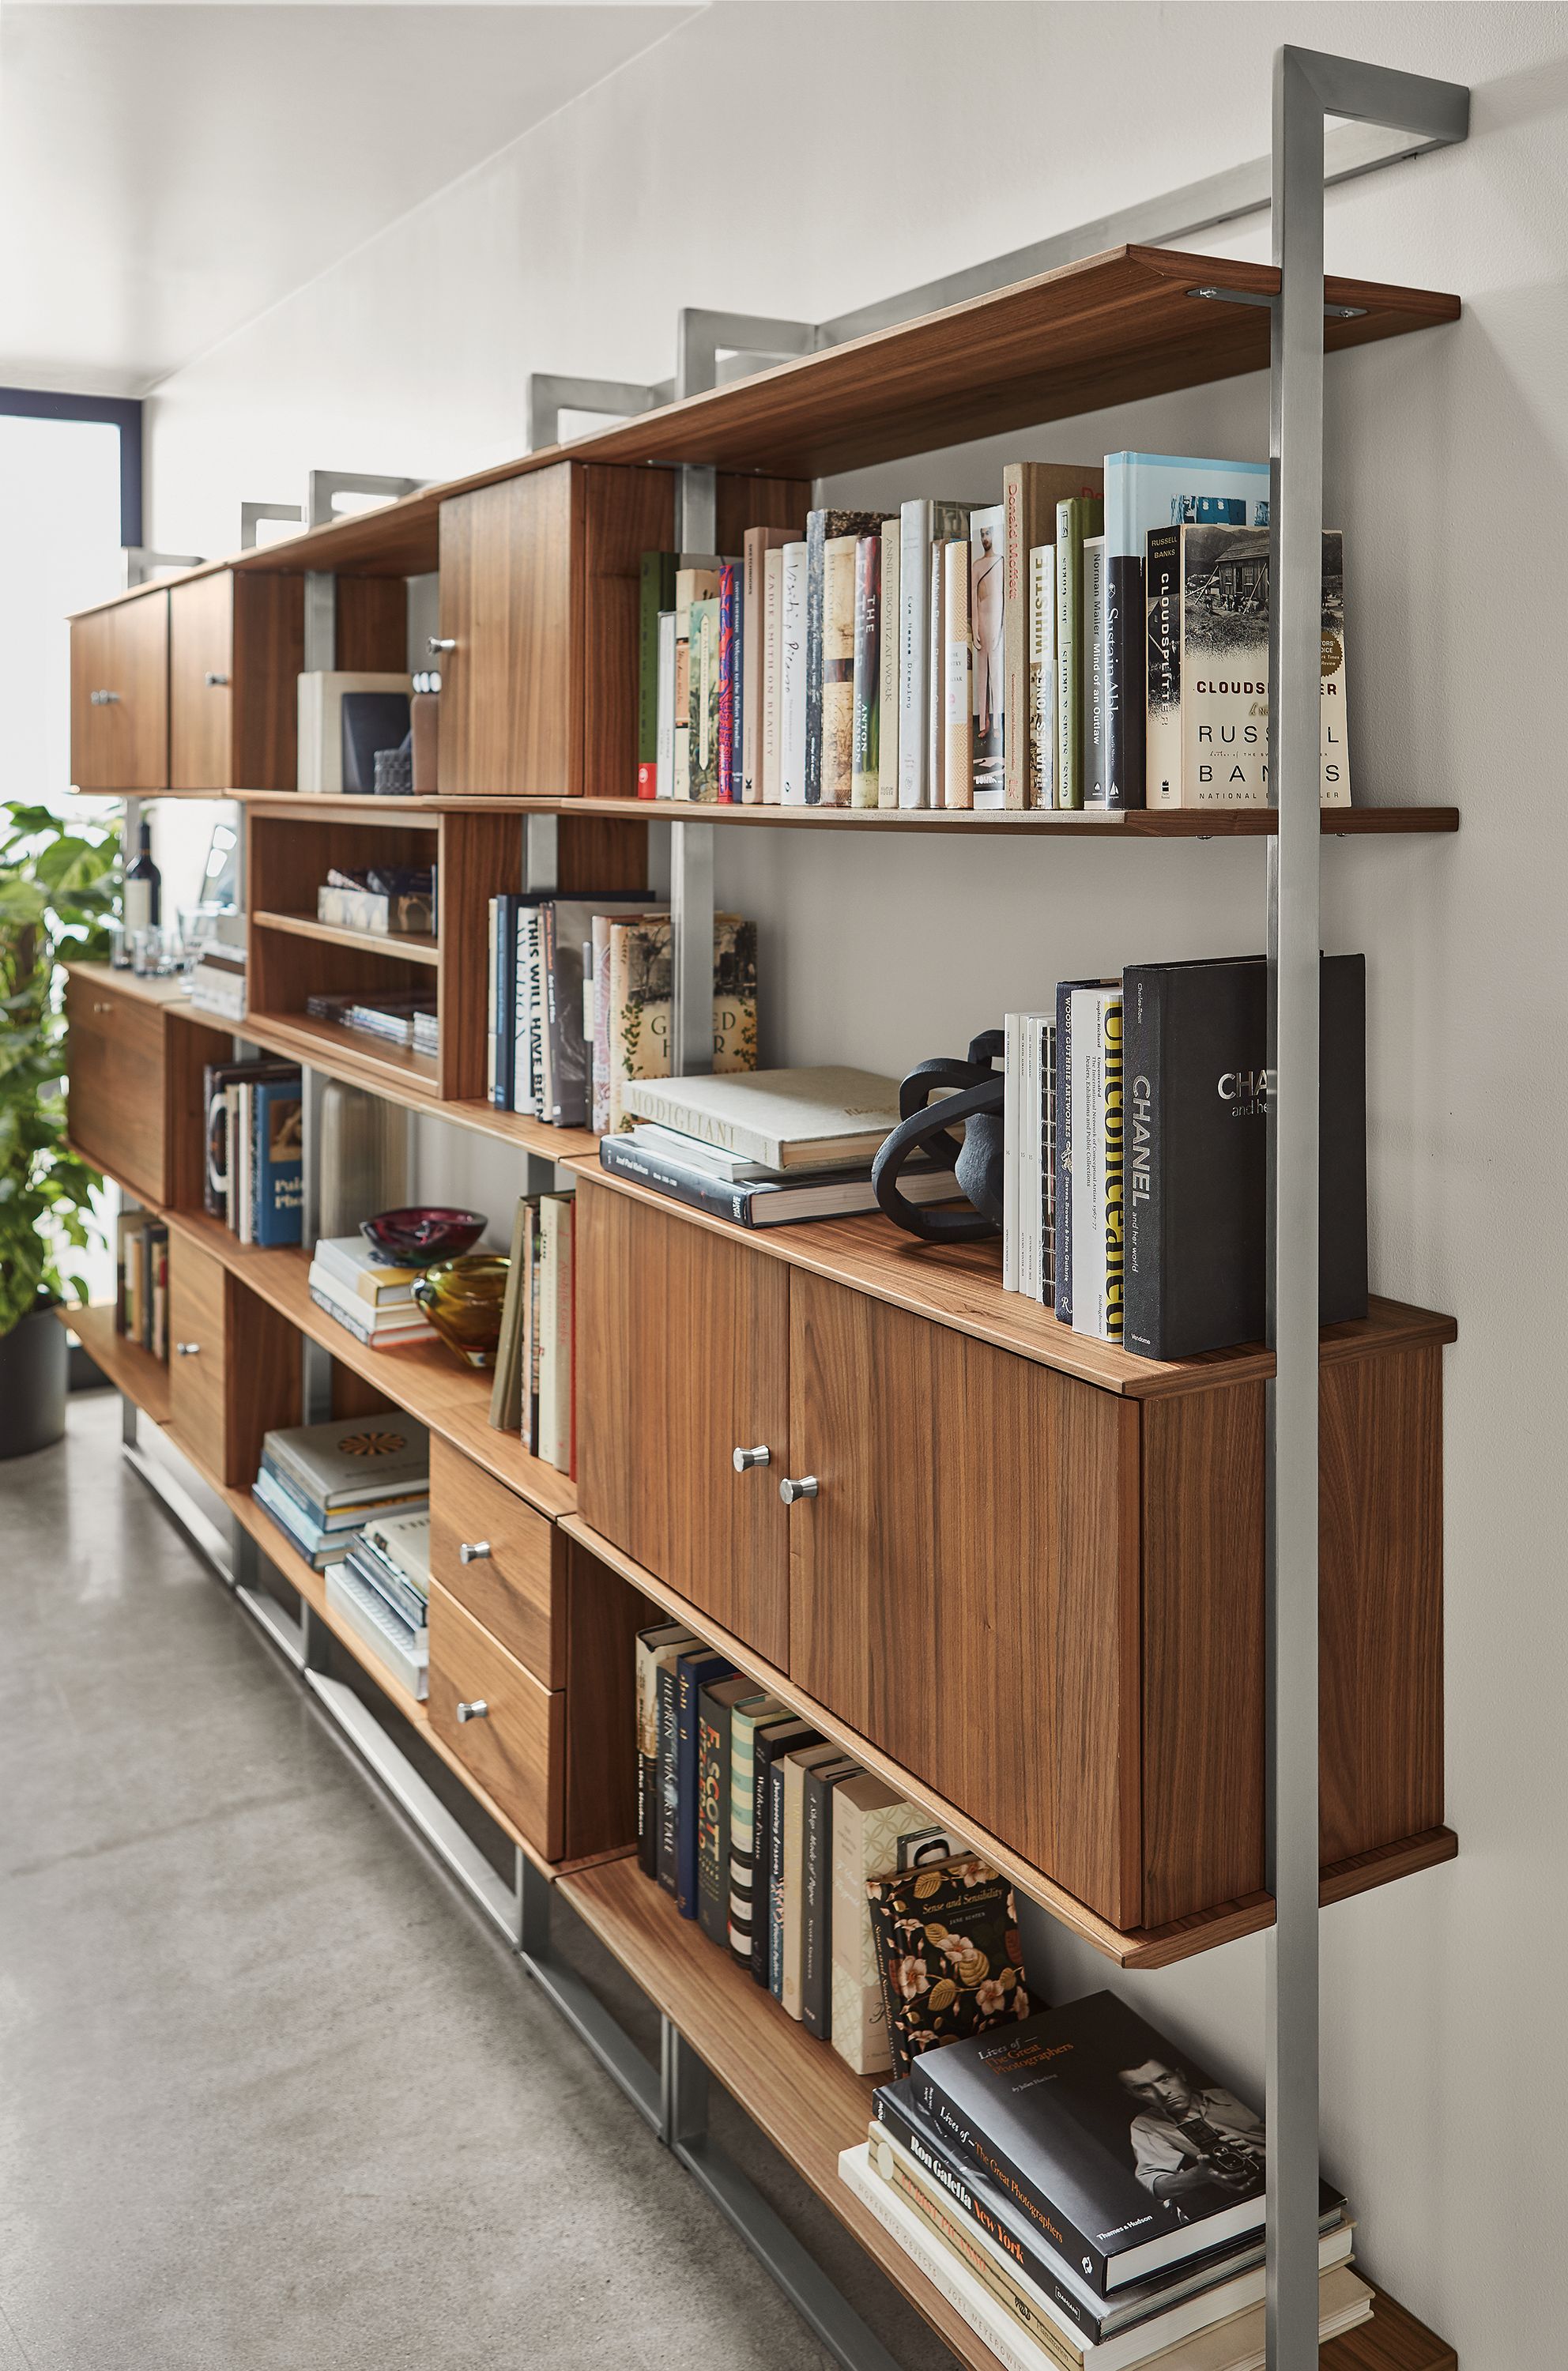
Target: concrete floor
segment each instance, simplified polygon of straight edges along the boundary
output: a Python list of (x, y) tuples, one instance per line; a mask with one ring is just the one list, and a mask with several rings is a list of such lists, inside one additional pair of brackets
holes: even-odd
[[(0, 2371), (470, 2371), (473, 2365), (818, 2371), (829, 2359), (744, 2248), (362, 1775), (301, 1689), (118, 1455), (120, 1402), (104, 1393), (75, 1400), (65, 1445), (0, 1467), (0, 1602), (8, 1646), (0, 1679)], [(714, 2126), (798, 2234), (819, 2253), (905, 2371), (951, 2371), (951, 2357), (726, 2099)], [(636, 1989), (578, 1924), (558, 1914), (561, 1946), (651, 2046), (654, 2023)]]

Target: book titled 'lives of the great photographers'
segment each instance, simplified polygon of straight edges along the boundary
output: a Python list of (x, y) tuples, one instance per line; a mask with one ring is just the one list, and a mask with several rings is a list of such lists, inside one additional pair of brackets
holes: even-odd
[[(985, 2171), (1101, 2296), (1261, 2228), (1265, 2217), (1266, 2155), (1262, 2119), (1112, 1994), (1103, 1993), (922, 2055), (914, 2062), (911, 2094), (950, 2147)], [(1332, 2216), (1343, 2201), (1321, 2184), (1320, 2213)]]
[[(1262, 956), (1228, 961), (1129, 966), (1123, 982), (1125, 1162), (1124, 1347), (1145, 1357), (1170, 1359), (1262, 1338), (1265, 1313), (1267, 977)], [(1323, 957), (1320, 969), (1320, 1314), (1324, 1324), (1366, 1316), (1367, 1306), (1365, 957)]]

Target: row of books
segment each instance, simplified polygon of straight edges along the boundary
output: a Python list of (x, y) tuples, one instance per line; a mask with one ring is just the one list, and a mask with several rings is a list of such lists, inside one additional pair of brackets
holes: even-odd
[[(564, 1127), (591, 1128), (599, 1135), (628, 1127), (623, 1091), (632, 1079), (668, 1076), (673, 992), (671, 922), (667, 907), (649, 904), (644, 894), (610, 892), (571, 898), (505, 895), (490, 900), (487, 1018), (487, 1089), (491, 1104)], [(757, 1038), (755, 924), (733, 914), (719, 914), (714, 922), (713, 1067), (718, 1072), (754, 1069)]]
[[(642, 799), (874, 808), (1130, 808), (1266, 804), (1269, 465), (1123, 452), (1092, 468), (1022, 462), (1005, 467), (1000, 501), (981, 504), (917, 498), (894, 512), (813, 509), (801, 528), (754, 526), (737, 557), (647, 552), (641, 565), (637, 793)], [(1349, 804), (1342, 536), (1323, 537), (1322, 803)]]
[(313, 1301), (363, 1346), (383, 1347), (434, 1338), (434, 1332), (412, 1291), (421, 1270), (379, 1264), (363, 1235), (317, 1239), (307, 1276)]
[(862, 2075), (911, 2066), (918, 2049), (1027, 2014), (1030, 2004), (1009, 1887), (955, 1837), (674, 1621), (640, 1632), (636, 1648), (640, 1868), (789, 2014)]
[(439, 1053), (437, 1012), (433, 989), (421, 989), (313, 993), (307, 996), (306, 1009), (307, 1016), (375, 1039), (408, 1048), (432, 1058)]
[[(1058, 982), (1050, 1008), (1005, 1018), (1003, 1284), (1053, 1309), (1059, 1321), (1149, 1359), (1171, 1359), (1262, 1338), (1264, 1327), (1267, 1144), (1267, 973), (1263, 957), (1133, 966), (1118, 979)], [(1326, 1324), (1367, 1314), (1366, 959), (1325, 956), (1320, 966), (1320, 1320)]]
[[(1157, 2361), (1188, 2371), (1262, 2371), (1264, 2344), (1266, 2134), (1259, 2113), (1108, 1991), (920, 2053), (906, 2078), (877, 2088), (868, 2141), (840, 2156), (841, 2177), (1011, 2371), (1126, 2371)], [(1351, 2269), (1355, 2230), (1342, 2193), (1320, 2185), (1320, 2339), (1339, 2336), (1373, 2317), (1373, 2292)]]
[(168, 1360), (168, 1237), (167, 1226), (141, 1209), (121, 1212), (116, 1220), (116, 1278), (115, 1324), (117, 1333), (164, 1363)]
[[(626, 1085), (627, 1133), (604, 1137), (599, 1158), (605, 1170), (737, 1224), (756, 1228), (867, 1212), (877, 1207), (870, 1162), (886, 1135), (899, 1121), (897, 1081), (834, 1065), (744, 1074), (638, 1081)], [(911, 1164), (899, 1182), (909, 1199), (924, 1203), (951, 1199), (956, 1191), (950, 1171)]]
[(525, 1197), (517, 1204), (493, 1375), (490, 1423), (519, 1437), (529, 1452), (569, 1475), (576, 1473), (574, 1359), (575, 1333), (575, 1198), (571, 1193)]
[(203, 1208), (225, 1222), (240, 1242), (270, 1246), (296, 1245), (301, 1242), (303, 1198), (303, 1092), (300, 1067), (284, 1059), (260, 1058), (205, 1066), (203, 1078), (205, 1153)]

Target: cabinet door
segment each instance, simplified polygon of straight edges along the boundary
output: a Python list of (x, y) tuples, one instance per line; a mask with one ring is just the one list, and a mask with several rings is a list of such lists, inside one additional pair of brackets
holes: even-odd
[(1120, 1925), (1140, 1916), (1137, 1411), (1128, 1402), (798, 1270), (790, 1274), (790, 1469), (817, 1478), (819, 1493), (790, 1509), (790, 1674), (797, 1683), (1088, 1904)]
[[(789, 1468), (789, 1278), (782, 1264), (745, 1243), (650, 1207), (614, 1188), (583, 1183), (579, 1189), (580, 1505), (585, 1521), (770, 1661), (782, 1666), (789, 1651), (788, 1527), (777, 1483)], [(769, 1464), (736, 1473), (734, 1450), (767, 1446)]]
[(66, 1010), (69, 1035), (69, 1130), (72, 1141), (89, 1159), (144, 1201), (163, 1205), (167, 1197), (164, 1012), (156, 1000), (113, 988), (107, 971), (74, 969), (67, 978)]
[(72, 769), (74, 781), (82, 789), (141, 790), (168, 787), (167, 645), (168, 593), (162, 587), (73, 620), (71, 631)]
[(234, 576), (225, 570), (171, 587), (169, 596), (169, 781), (174, 789), (225, 789), (237, 785), (230, 761), (234, 701)]
[(573, 698), (574, 670), (582, 666), (572, 535), (572, 465), (564, 464), (452, 498), (440, 505), (440, 632), (455, 646), (443, 653), (438, 779), (444, 794), (569, 795), (576, 790), (581, 761), (579, 711)]
[(170, 1431), (205, 1475), (231, 1483), (240, 1479), (227, 1471), (225, 1409), (227, 1401), (226, 1375), (225, 1273), (221, 1264), (184, 1235), (170, 1232), (169, 1256)]

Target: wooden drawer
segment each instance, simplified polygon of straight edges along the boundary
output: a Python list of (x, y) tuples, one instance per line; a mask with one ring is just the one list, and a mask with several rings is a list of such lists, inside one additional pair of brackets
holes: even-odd
[[(430, 1666), (428, 1707), (432, 1727), (529, 1841), (549, 1859), (560, 1858), (563, 1849), (564, 1694), (548, 1690), (438, 1583), (432, 1581), (430, 1596)], [(458, 1706), (484, 1703), (484, 1716), (458, 1720)]]
[(71, 732), (73, 781), (83, 790), (150, 790), (168, 787), (168, 593), (162, 587), (71, 620)]
[(99, 978), (73, 971), (67, 980), (65, 1007), (69, 1029), (69, 1133), (83, 1152), (144, 1200), (160, 1204), (167, 1200), (166, 1111), (164, 1070), (165, 1016), (161, 1006), (148, 998), (116, 989)]
[(294, 789), (296, 780), (297, 677), (303, 665), (304, 579), (298, 575), (237, 574), (226, 570), (175, 585), (169, 591), (169, 781), (176, 789)]
[(171, 1232), (169, 1253), (170, 1431), (205, 1474), (235, 1486), (254, 1480), (254, 1474), (228, 1470), (227, 1379), (225, 1308), (227, 1278), (223, 1265), (184, 1236)]
[[(432, 1573), (444, 1590), (547, 1688), (561, 1688), (566, 1679), (566, 1642), (563, 1606), (566, 1543), (554, 1525), (438, 1436), (431, 1440)], [(488, 1551), (465, 1562), (463, 1546)]]

